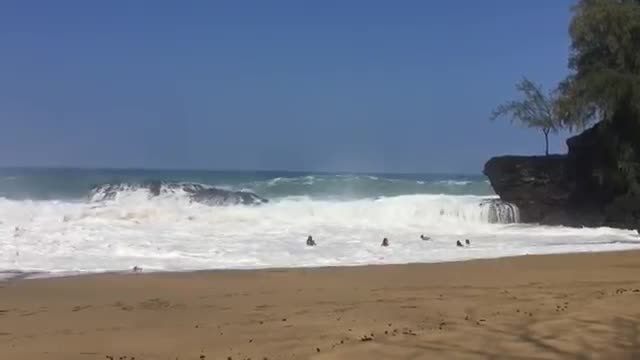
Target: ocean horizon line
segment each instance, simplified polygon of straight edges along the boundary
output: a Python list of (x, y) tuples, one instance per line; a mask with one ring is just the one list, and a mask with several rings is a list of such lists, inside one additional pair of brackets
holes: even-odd
[(31, 170), (40, 171), (52, 170), (57, 171), (115, 171), (113, 172), (128, 171), (157, 172), (192, 172), (215, 173), (226, 173), (233, 172), (237, 173), (286, 174), (293, 174), (297, 175), (304, 174), (335, 175), (385, 175), (408, 176), (433, 175), (442, 176), (486, 176), (481, 172), (474, 173), (468, 172), (447, 172), (435, 171), (431, 172), (377, 171), (343, 171), (321, 170), (269, 169), (259, 169), (207, 168), (175, 168), (169, 167), (165, 168), (159, 167), (112, 167), (70, 166), (42, 166), (38, 165), (20, 166), (15, 166), (0, 166), (0, 171), (22, 170), (31, 171)]

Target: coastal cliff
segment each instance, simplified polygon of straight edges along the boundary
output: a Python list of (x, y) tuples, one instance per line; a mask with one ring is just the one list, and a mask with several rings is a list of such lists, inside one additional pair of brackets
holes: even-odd
[(608, 155), (611, 145), (611, 129), (598, 124), (567, 140), (568, 154), (547, 156), (501, 156), (490, 159), (485, 165), (483, 172), (489, 179), (494, 190), (502, 200), (519, 206), (521, 222), (583, 227), (611, 226), (621, 228), (638, 229), (640, 224), (640, 198), (630, 195), (616, 167), (608, 161)]

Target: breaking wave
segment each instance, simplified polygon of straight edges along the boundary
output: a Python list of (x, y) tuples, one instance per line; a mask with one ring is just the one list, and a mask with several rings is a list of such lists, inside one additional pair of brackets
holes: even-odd
[[(402, 176), (323, 174), (202, 173), (77, 170), (0, 174), (0, 278), (26, 272), (77, 273), (125, 270), (137, 265), (147, 270), (177, 270), (354, 265), (446, 261), (546, 253), (620, 250), (640, 247), (636, 234), (627, 231), (612, 229), (577, 229), (519, 224), (519, 212), (516, 206), (500, 201), (491, 191), (484, 177), (446, 176)], [(307, 235), (312, 235), (319, 245), (311, 249), (303, 245)], [(461, 249), (455, 246), (457, 240), (470, 238), (472, 246)], [(382, 249), (379, 243), (384, 236), (390, 240), (390, 247)], [(420, 240), (422, 233), (432, 240)]]
[(253, 193), (246, 191), (236, 191), (218, 188), (201, 184), (181, 182), (173, 183), (158, 181), (151, 181), (140, 184), (122, 183), (113, 183), (94, 186), (89, 193), (89, 201), (93, 202), (112, 201), (130, 197), (151, 199), (156, 197), (169, 198), (175, 198), (179, 200), (187, 199), (192, 202), (196, 202), (211, 205), (258, 205), (269, 201)]

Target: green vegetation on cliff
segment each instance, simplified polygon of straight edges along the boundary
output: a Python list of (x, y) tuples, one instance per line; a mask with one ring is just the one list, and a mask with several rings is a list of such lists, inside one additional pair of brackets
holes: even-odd
[(567, 126), (581, 128), (593, 121), (602, 122), (602, 135), (607, 137), (607, 147), (602, 154), (605, 160), (599, 170), (604, 182), (610, 182), (615, 187), (624, 188), (627, 193), (640, 194), (639, 178), (640, 172), (640, 0), (580, 0), (573, 10), (574, 14), (569, 30), (572, 42), (572, 49), (569, 65), (572, 72), (558, 87), (560, 95), (556, 105), (556, 111)]
[[(571, 53), (569, 59), (570, 74), (558, 86), (556, 91), (542, 103), (551, 102), (553, 115), (532, 113), (527, 107), (536, 97), (525, 91), (525, 100), (507, 103), (498, 107), (492, 116), (509, 114), (528, 126), (543, 129), (547, 133), (562, 126), (571, 129), (582, 129), (594, 122), (598, 123), (598, 135), (606, 145), (601, 149), (600, 160), (593, 164), (593, 176), (599, 178), (602, 184), (615, 189), (615, 193), (640, 194), (640, 0), (579, 0), (573, 8), (573, 16), (569, 29), (571, 40)], [(524, 83), (519, 83), (519, 91)]]
[(569, 30), (572, 42), (569, 66), (572, 72), (559, 86), (560, 94), (557, 110), (567, 125), (575, 127), (583, 127), (591, 121), (614, 121), (620, 112), (625, 112), (625, 117), (633, 116), (637, 122), (640, 111), (640, 0), (580, 0), (573, 10), (574, 14)]

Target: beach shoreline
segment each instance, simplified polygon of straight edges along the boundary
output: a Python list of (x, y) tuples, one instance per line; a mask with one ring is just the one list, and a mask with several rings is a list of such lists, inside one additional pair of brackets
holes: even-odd
[(51, 279), (61, 279), (81, 277), (121, 276), (138, 276), (142, 275), (149, 276), (187, 274), (218, 273), (252, 272), (273, 271), (294, 271), (298, 270), (303, 271), (344, 269), (407, 266), (421, 266), (442, 264), (473, 263), (497, 260), (514, 259), (529, 257), (537, 257), (592, 254), (609, 254), (635, 252), (640, 252), (640, 249), (633, 248), (628, 250), (592, 251), (580, 251), (561, 253), (537, 254), (527, 254), (511, 256), (504, 256), (485, 258), (473, 258), (462, 260), (450, 260), (427, 262), (389, 263), (354, 264), (316, 266), (308, 266), (300, 265), (289, 267), (273, 266), (238, 268), (221, 268), (186, 270), (149, 270), (142, 267), (135, 266), (131, 269), (110, 271), (94, 272), (77, 272), (69, 271), (61, 272), (27, 271), (12, 270), (4, 272), (0, 270), (0, 284), (9, 282), (28, 281), (45, 281)]
[(11, 280), (0, 283), (0, 359), (137, 359), (322, 359), (537, 358), (630, 358), (640, 355), (640, 251), (543, 255), (425, 264), (249, 270), (216, 270), (127, 274), (113, 273), (26, 280)]

